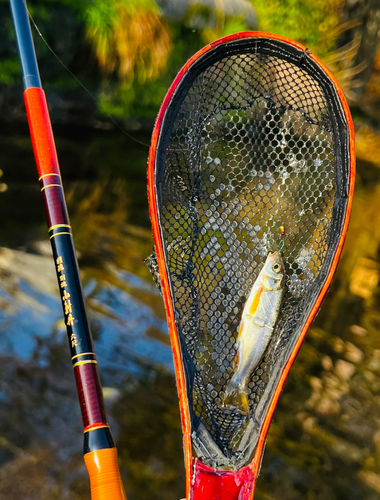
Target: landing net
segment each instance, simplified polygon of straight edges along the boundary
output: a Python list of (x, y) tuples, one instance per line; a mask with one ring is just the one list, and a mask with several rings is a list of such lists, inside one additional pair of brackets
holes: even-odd
[[(346, 213), (350, 166), (347, 123), (334, 86), (319, 66), (306, 52), (280, 41), (261, 38), (234, 40), (203, 55), (185, 72), (167, 108), (160, 131), (155, 161), (155, 197), (164, 254), (186, 382), (194, 454), (211, 467), (239, 469), (251, 460), (268, 407), (282, 370), (291, 353), (325, 281), (338, 246)], [(268, 347), (261, 361), (252, 374), (248, 386), (249, 415), (244, 415), (234, 407), (222, 408), (222, 395), (233, 373), (238, 329), (244, 304), (268, 254), (281, 249), (286, 274), (285, 290), (278, 319)]]

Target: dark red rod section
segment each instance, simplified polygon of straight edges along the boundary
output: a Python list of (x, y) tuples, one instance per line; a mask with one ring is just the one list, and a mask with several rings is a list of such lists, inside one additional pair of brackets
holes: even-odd
[(126, 500), (118, 468), (115, 444), (108, 424), (94, 347), (87, 317), (72, 236), (52, 129), (45, 94), (42, 88), (34, 47), (26, 4), (24, 0), (10, 0), (24, 80), (24, 98), (41, 190), (45, 206), (49, 235), (52, 247), (70, 349), (84, 427), (84, 451), (86, 465), (90, 475), (92, 496), (92, 500)]

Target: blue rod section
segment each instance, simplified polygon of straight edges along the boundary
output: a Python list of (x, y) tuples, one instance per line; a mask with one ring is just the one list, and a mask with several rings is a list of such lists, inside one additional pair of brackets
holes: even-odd
[(31, 87), (35, 87), (42, 88), (35, 51), (26, 3), (26, 0), (10, 0), (11, 9), (15, 28), (17, 41), (23, 76), (24, 88), (25, 90)]

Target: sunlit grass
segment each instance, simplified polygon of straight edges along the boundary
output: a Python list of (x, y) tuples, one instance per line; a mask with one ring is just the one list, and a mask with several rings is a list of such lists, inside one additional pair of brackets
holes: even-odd
[(140, 83), (157, 78), (166, 68), (167, 61), (171, 48), (171, 38), (170, 31), (160, 15), (160, 12), (154, 0), (96, 0), (87, 7), (85, 15), (86, 35), (92, 47), (99, 65), (105, 74), (116, 73), (123, 84), (130, 84), (136, 77)]

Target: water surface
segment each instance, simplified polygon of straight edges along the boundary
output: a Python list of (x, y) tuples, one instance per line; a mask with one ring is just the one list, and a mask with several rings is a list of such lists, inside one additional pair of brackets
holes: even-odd
[[(162, 300), (143, 261), (151, 253), (152, 244), (146, 195), (146, 164), (148, 149), (131, 141), (119, 132), (56, 129), (57, 146), (90, 319), (111, 425), (117, 440), (121, 469), (129, 500), (177, 500), (184, 497), (184, 475), (180, 421), (170, 346)], [(359, 162), (357, 186), (350, 229), (340, 263), (330, 291), (290, 373), (272, 423), (255, 498), (264, 500), (375, 500), (380, 498), (380, 290), (379, 285), (380, 259), (380, 171), (373, 165)], [(43, 208), (29, 138), (25, 129), (6, 132), (1, 136), (0, 225), (0, 499), (90, 499), (88, 480), (82, 457), (82, 426), (53, 263), (47, 238)], [(139, 133), (138, 138), (148, 144), (149, 136)]]

